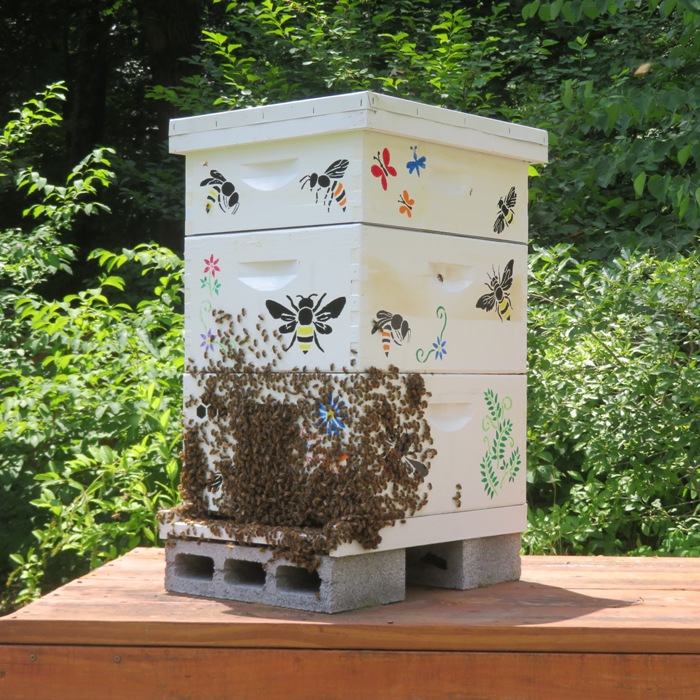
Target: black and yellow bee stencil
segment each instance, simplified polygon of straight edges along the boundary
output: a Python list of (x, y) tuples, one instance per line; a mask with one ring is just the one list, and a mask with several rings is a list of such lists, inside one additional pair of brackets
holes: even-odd
[(333, 329), (326, 321), (339, 317), (346, 303), (346, 297), (338, 297), (322, 307), (326, 294), (322, 294), (315, 304), (313, 298), (319, 295), (315, 293), (305, 297), (297, 294), (298, 304), (288, 295), (285, 295), (291, 305), (291, 309), (273, 300), (266, 300), (266, 307), (273, 318), (285, 321), (279, 328), (280, 334), (292, 334), (291, 340), (285, 351), (289, 350), (296, 342), (300, 350), (305, 354), (315, 345), (323, 352), (323, 348), (318, 339), (318, 335), (330, 334)]
[(210, 172), (210, 177), (206, 178), (200, 183), (200, 187), (210, 187), (206, 200), (205, 210), (208, 215), (216, 204), (223, 212), (228, 213), (235, 214), (239, 207), (240, 201), (240, 197), (233, 183), (227, 180), (225, 176), (213, 168)]
[(493, 227), (494, 233), (501, 234), (505, 229), (513, 223), (514, 219), (514, 209), (517, 199), (517, 195), (515, 187), (511, 187), (506, 196), (499, 199), (497, 206), (499, 211)]
[(495, 308), (499, 318), (502, 321), (511, 319), (512, 305), (509, 291), (512, 285), (514, 260), (512, 258), (506, 265), (502, 275), (494, 270), (493, 274), (488, 276), (488, 282), (485, 283), (490, 291), (479, 298), (475, 306), (486, 311), (490, 311)]

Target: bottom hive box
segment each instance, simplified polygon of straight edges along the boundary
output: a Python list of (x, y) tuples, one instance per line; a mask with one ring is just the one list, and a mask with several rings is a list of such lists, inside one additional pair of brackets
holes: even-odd
[(525, 375), (473, 375), (403, 374), (380, 371), (354, 374), (305, 372), (213, 373), (185, 376), (185, 460), (182, 483), (185, 507), (163, 514), (161, 536), (196, 537), (249, 544), (266, 544), (294, 561), (308, 562), (313, 555), (322, 554), (338, 557), (522, 532), (526, 523), (525, 488), (526, 383)]

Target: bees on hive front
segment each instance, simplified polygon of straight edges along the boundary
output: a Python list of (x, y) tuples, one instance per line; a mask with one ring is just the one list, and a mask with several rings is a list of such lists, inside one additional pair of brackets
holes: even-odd
[[(425, 504), (428, 490), (422, 487), (435, 453), (424, 411), (427, 404), (425, 385), (421, 375), (400, 375), (396, 367), (359, 373), (307, 371), (272, 371), (273, 364), (281, 357), (280, 337), (299, 332), (299, 325), (315, 323), (300, 315), (306, 308), (320, 324), (326, 309), (322, 295), (310, 308), (304, 298), (288, 312), (296, 316), (285, 323), (295, 326), (262, 336), (263, 327), (242, 310), (235, 319), (231, 315), (215, 314), (223, 356), (200, 370), (190, 365), (187, 370), (196, 377), (198, 395), (186, 397), (185, 406), (192, 416), (185, 424), (184, 466), (181, 488), (189, 517), (218, 524), (233, 540), (245, 542), (261, 536), (274, 548), (275, 555), (308, 567), (317, 564), (318, 555), (328, 553), (344, 542), (357, 541), (369, 549), (379, 545), (381, 528), (414, 515)], [(265, 350), (270, 359), (266, 366), (246, 360), (257, 339), (257, 351)], [(207, 403), (206, 417), (195, 419), (197, 405)], [(208, 488), (215, 508), (210, 512), (203, 494)], [(341, 311), (336, 304), (329, 311)]]

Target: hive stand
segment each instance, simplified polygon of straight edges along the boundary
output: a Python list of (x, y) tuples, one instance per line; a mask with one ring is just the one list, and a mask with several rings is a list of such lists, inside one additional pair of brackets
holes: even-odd
[(333, 613), (405, 600), (406, 583), (462, 590), (518, 579), (520, 575), (520, 535), (498, 536), (342, 557), (320, 556), (318, 569), (310, 571), (284, 558), (276, 558), (269, 546), (249, 546), (195, 539), (171, 538), (166, 541), (166, 590), (177, 593), (256, 603), (316, 612)]

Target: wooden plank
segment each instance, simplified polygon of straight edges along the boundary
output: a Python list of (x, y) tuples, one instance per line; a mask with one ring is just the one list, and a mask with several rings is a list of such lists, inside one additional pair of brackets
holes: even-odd
[(397, 652), (158, 648), (12, 646), (0, 648), (0, 696), (17, 700), (89, 700), (174, 698), (215, 700), (222, 698), (281, 700), (320, 698), (356, 699), (361, 698), (406, 699), (479, 698), (483, 700), (561, 698), (650, 699), (696, 700), (700, 683), (700, 656), (694, 655), (540, 654)]
[(238, 647), (305, 649), (342, 649), (549, 652), (700, 653), (700, 559), (676, 559), (524, 557), (522, 580), (466, 592), (410, 587), (406, 602), (330, 616), (284, 609), (169, 594), (163, 590), (164, 565), (161, 550), (139, 549), (64, 587), (0, 621), (0, 644), (69, 644), (92, 645)]

